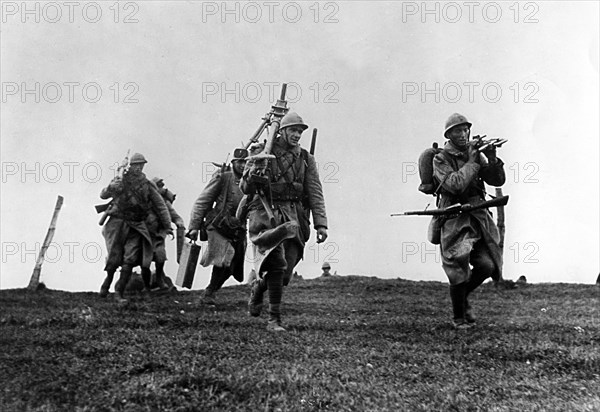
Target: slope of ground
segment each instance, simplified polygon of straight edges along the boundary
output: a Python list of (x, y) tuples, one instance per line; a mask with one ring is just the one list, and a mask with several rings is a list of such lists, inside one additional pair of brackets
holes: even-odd
[(450, 307), (447, 284), (357, 277), (331, 277), (296, 282), (284, 291), (284, 322), (289, 332), (276, 334), (265, 332), (266, 313), (260, 319), (247, 316), (248, 286), (227, 287), (219, 293), (216, 308), (199, 305), (200, 291), (182, 292), (145, 299), (136, 297), (124, 308), (93, 293), (72, 293), (48, 290), (33, 293), (22, 290), (0, 290), (0, 411), (128, 410), (203, 411), (290, 411), (345, 410), (368, 411), (470, 410), (587, 411), (600, 410), (600, 320), (599, 287), (591, 285), (537, 284), (506, 291), (485, 283), (471, 298), (479, 323), (469, 331), (454, 331), (450, 324)]

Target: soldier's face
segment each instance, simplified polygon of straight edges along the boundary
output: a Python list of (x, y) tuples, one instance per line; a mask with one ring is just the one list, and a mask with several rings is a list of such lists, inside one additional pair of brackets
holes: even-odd
[(234, 160), (232, 163), (234, 173), (238, 174), (236, 175), (240, 175), (243, 173), (245, 165), (245, 160)]
[(142, 172), (142, 171), (144, 167), (145, 163), (136, 163), (130, 165), (130, 169), (128, 170), (135, 172), (133, 173), (137, 173)]
[(466, 147), (469, 140), (470, 131), (470, 127), (466, 124), (461, 124), (463, 125), (458, 125), (454, 127), (447, 132), (447, 136), (452, 142), (456, 146), (460, 148)]
[(287, 145), (288, 147), (292, 148), (298, 146), (304, 129), (298, 126), (291, 126), (286, 128), (281, 131), (281, 136), (283, 140)]

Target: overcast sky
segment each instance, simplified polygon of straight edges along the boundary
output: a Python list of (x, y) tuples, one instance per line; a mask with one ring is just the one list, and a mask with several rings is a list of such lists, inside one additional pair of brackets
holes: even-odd
[[(128, 151), (144, 153), (149, 162), (144, 170), (149, 178), (159, 175), (177, 196), (174, 206), (188, 223), (193, 202), (215, 170), (211, 162), (219, 162), (250, 137), (278, 95), (281, 83), (288, 83), (289, 106), (310, 125), (301, 143), (308, 148), (313, 127), (318, 129), (316, 155), (323, 184), (330, 226), (328, 242), (317, 247), (313, 233), (297, 271), (306, 278), (318, 277), (324, 260), (340, 275), (355, 274), (391, 278), (446, 281), (437, 249), (426, 241), (428, 217), (390, 217), (391, 213), (422, 209), (434, 199), (418, 192), (417, 157), (432, 142), (444, 143), (443, 128), (447, 116), (457, 111), (473, 122), (472, 133), (509, 139), (497, 153), (504, 161), (508, 180), (502, 190), (511, 197), (506, 209), (505, 279), (526, 275), (530, 282), (594, 282), (599, 270), (599, 9), (598, 2), (428, 2), (425, 9), (422, 2), (202, 2), (198, 1), (78, 2), (2, 2), (1, 42), (1, 235), (2, 257), (0, 289), (23, 287), (28, 283), (58, 195), (65, 198), (51, 249), (42, 268), (42, 279), (49, 288), (76, 291), (99, 289), (106, 251), (94, 205), (102, 202), (98, 195), (114, 176), (114, 166)], [(169, 242), (167, 272), (174, 279), (176, 271), (174, 242)], [(199, 267), (194, 284), (195, 289), (207, 286), (210, 270)]]

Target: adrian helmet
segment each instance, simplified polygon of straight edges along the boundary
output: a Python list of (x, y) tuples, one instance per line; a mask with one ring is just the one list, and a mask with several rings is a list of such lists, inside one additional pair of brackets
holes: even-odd
[(155, 185), (159, 187), (159, 188), (164, 186), (164, 180), (162, 178), (156, 177), (154, 177), (151, 179), (154, 184), (155, 182)]
[(235, 150), (234, 148), (233, 156), (231, 160), (231, 161), (244, 160), (245, 160), (248, 155), (248, 150), (244, 148), (236, 148)]
[(451, 129), (456, 126), (463, 124), (467, 124), (470, 128), (473, 125), (468, 121), (466, 117), (458, 113), (454, 113), (446, 120), (445, 127), (444, 135)]
[(279, 129), (281, 129), (279, 130), (286, 128), (286, 127), (297, 126), (301, 127), (305, 131), (309, 126), (304, 123), (303, 120), (297, 113), (293, 112), (289, 112), (282, 118)]
[(131, 158), (130, 160), (130, 164), (134, 164), (147, 163), (147, 161), (143, 155), (139, 153), (134, 153)]

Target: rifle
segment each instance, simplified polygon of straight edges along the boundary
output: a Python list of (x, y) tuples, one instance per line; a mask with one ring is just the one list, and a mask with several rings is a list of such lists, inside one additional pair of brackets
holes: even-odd
[[(114, 199), (111, 199), (108, 203), (100, 205), (95, 205), (95, 210), (96, 208), (97, 213), (103, 213), (100, 219), (99, 224), (101, 227), (105, 222), (108, 217), (108, 214), (112, 208), (114, 203)], [(126, 154), (125, 158), (121, 165), (117, 169), (117, 177), (123, 178), (124, 174), (129, 170), (130, 164), (130, 150), (128, 150)]]
[(485, 208), (504, 206), (508, 203), (509, 195), (497, 197), (491, 200), (472, 205), (470, 204), (462, 204), (458, 203), (442, 209), (435, 209), (419, 211), (409, 211), (402, 213), (391, 214), (391, 216), (404, 216), (415, 215), (438, 216), (458, 215), (462, 213), (466, 213)]
[[(281, 120), (288, 110), (285, 98), (287, 84), (283, 82), (280, 96), (275, 105), (272, 106), (272, 110), (263, 118), (263, 122), (259, 128), (251, 138), (245, 148), (249, 147), (252, 143), (257, 141), (264, 130), (268, 125), (272, 126), (262, 152), (248, 157), (247, 160), (258, 160), (267, 161), (276, 157), (271, 154), (273, 143), (278, 133)], [(273, 212), (274, 208), (271, 190), (271, 180), (268, 174), (268, 170), (264, 170), (261, 174), (252, 174), (249, 179), (249, 183), (254, 185), (257, 189), (257, 194), (263, 205), (272, 225), (275, 226), (276, 220)]]
[(312, 136), (310, 149), (309, 153), (312, 155), (316, 154), (315, 153), (316, 144), (317, 134), (317, 129), (313, 127), (313, 131)]

